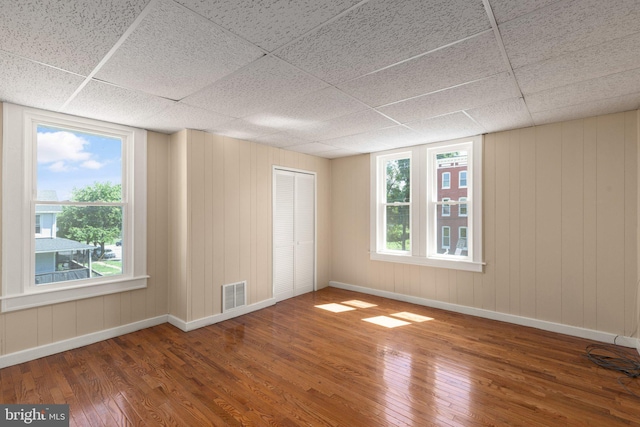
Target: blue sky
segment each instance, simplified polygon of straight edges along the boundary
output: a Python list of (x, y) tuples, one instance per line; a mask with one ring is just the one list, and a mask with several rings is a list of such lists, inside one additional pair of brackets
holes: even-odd
[(122, 179), (122, 143), (120, 139), (99, 135), (89, 134), (71, 130), (54, 128), (43, 126), (38, 126), (37, 149), (37, 189), (42, 190), (55, 190), (60, 201), (69, 200), (73, 188), (82, 188), (95, 183), (108, 181), (114, 184), (120, 184)]

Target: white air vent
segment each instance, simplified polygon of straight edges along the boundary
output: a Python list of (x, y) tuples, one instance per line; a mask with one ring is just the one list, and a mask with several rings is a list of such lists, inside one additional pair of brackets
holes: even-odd
[(222, 294), (223, 305), (222, 309), (223, 313), (242, 306), (246, 306), (246, 281), (236, 283), (223, 285), (222, 290), (223, 296)]

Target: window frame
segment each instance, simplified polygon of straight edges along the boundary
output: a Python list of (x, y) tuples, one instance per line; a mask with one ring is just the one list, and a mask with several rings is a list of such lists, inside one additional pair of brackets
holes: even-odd
[(464, 235), (465, 242), (465, 246), (462, 248), (460, 249), (464, 250), (468, 250), (468, 227), (466, 226), (459, 226), (458, 229), (458, 243), (463, 237), (462, 238), (462, 233), (463, 229), (464, 231), (465, 237)]
[[(409, 151), (400, 151), (379, 157), (376, 166), (377, 171), (376, 175), (380, 181), (377, 187), (378, 189), (376, 193), (377, 217), (381, 219), (378, 224), (376, 244), (376, 252), (400, 255), (410, 255), (411, 249), (406, 251), (389, 249), (387, 247), (387, 240), (386, 235), (387, 231), (386, 210), (387, 206), (409, 206), (409, 241), (412, 242), (413, 232), (413, 214), (412, 209), (414, 177), (413, 176), (413, 166), (412, 153)], [(389, 161), (407, 159), (408, 157), (410, 164), (410, 189), (409, 202), (400, 202), (388, 203), (386, 199), (386, 163)]]
[[(446, 268), (467, 271), (482, 272), (484, 263), (482, 249), (482, 161), (483, 135), (418, 145), (370, 154), (370, 260)], [(437, 169), (434, 158), (436, 153), (462, 149), (468, 150), (467, 199), (468, 213), (467, 217), (468, 237), (467, 245), (468, 249), (466, 256), (437, 253), (438, 239), (439, 235), (437, 225), (439, 215), (437, 211), (438, 205), (432, 196), (437, 197), (438, 189)], [(411, 178), (412, 205), (411, 210), (411, 252), (401, 254), (380, 250), (381, 227), (379, 201), (381, 178), (379, 171), (380, 158), (402, 152), (411, 152), (412, 165)], [(451, 200), (449, 205), (460, 205), (459, 201)]]
[[(146, 258), (146, 131), (109, 123), (5, 103), (3, 110), (3, 184), (2, 247), (2, 292), (0, 308), (2, 312), (17, 310), (143, 288), (147, 287)], [(36, 188), (36, 142), (38, 125), (43, 125), (122, 138), (123, 195), (125, 212), (123, 216), (123, 274), (42, 285), (35, 285), (35, 203), (37, 199)]]

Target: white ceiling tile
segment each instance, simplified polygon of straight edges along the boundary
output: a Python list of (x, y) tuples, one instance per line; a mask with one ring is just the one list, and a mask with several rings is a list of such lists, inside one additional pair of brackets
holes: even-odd
[(533, 125), (532, 119), (522, 98), (514, 98), (502, 101), (466, 111), (466, 113), (481, 125), (488, 132), (496, 132), (509, 129), (528, 127)]
[(291, 41), (317, 26), (356, 4), (362, 0), (326, 0), (322, 1), (314, 0), (264, 0), (257, 2), (253, 0), (175, 0), (187, 7), (261, 47), (269, 51), (273, 50)]
[(628, 95), (591, 102), (584, 104), (570, 106), (557, 109), (537, 112), (531, 114), (536, 125), (583, 118), (612, 113), (635, 110), (640, 108), (640, 92)]
[(84, 81), (83, 77), (53, 68), (8, 54), (0, 51), (0, 68), (2, 75), (0, 79), (0, 101), (4, 101), (27, 106), (51, 110), (58, 110), (65, 102)]
[(95, 77), (124, 87), (143, 91), (155, 95), (177, 100), (191, 94), (260, 57), (264, 54), (262, 50), (227, 32), (195, 13), (169, 0), (158, 0), (156, 4), (136, 29), (100, 70)]
[(251, 139), (251, 141), (262, 144), (281, 148), (296, 145), (303, 144), (307, 144), (312, 141), (307, 139), (301, 138), (293, 135), (287, 132), (279, 132)]
[(258, 124), (276, 126), (280, 125), (284, 128), (293, 129), (303, 128), (318, 122), (327, 120), (355, 112), (361, 111), (369, 107), (333, 87), (329, 87), (324, 89), (304, 95), (292, 101), (272, 107), (267, 112), (245, 117), (246, 121)]
[(640, 32), (631, 36), (616, 40), (607, 42), (565, 55), (525, 66), (514, 71), (523, 93), (528, 94), (534, 93), (548, 89), (636, 68), (640, 68)]
[(266, 56), (256, 61), (239, 71), (216, 82), (210, 86), (184, 99), (185, 103), (214, 111), (231, 117), (244, 117), (264, 111), (275, 104), (281, 104), (308, 93), (327, 87), (328, 85), (320, 80), (272, 56)]
[(316, 153), (313, 155), (320, 157), (331, 159), (333, 159), (361, 154), (360, 152), (353, 151), (337, 148), (332, 150), (323, 152)]
[(308, 126), (291, 131), (291, 134), (317, 141), (321, 141), (366, 132), (396, 125), (397, 123), (387, 118), (374, 110), (367, 110), (347, 115), (327, 121), (314, 123)]
[(308, 154), (313, 154), (321, 152), (325, 152), (335, 150), (338, 148), (332, 146), (320, 143), (313, 142), (311, 143), (303, 144), (286, 147), (287, 150), (292, 151)]
[(578, 104), (583, 104), (604, 99), (617, 97), (632, 93), (640, 92), (640, 68), (585, 81), (568, 85), (539, 92), (525, 97), (527, 104), (531, 112), (536, 112), (555, 109)]
[(505, 48), (514, 69), (532, 63), (567, 54), (591, 46), (640, 32), (640, 8), (637, 0), (619, 0), (613, 1), (591, 0), (569, 0), (559, 2), (521, 17), (499, 25)]
[(502, 57), (493, 32), (486, 32), (480, 35), (409, 61), (338, 85), (341, 89), (373, 107), (382, 105), (431, 92), (506, 71), (506, 65)]
[(8, 0), (2, 2), (0, 9), (0, 50), (2, 50), (86, 76), (93, 70), (103, 57), (115, 44), (147, 4), (149, 0), (93, 1), (74, 1), (28, 0), (18, 1)]
[(181, 103), (177, 103), (160, 112), (155, 114), (140, 121), (140, 127), (151, 130), (167, 133), (173, 133), (183, 129), (192, 129), (201, 130), (210, 129), (214, 127), (233, 120), (232, 118), (215, 113), (210, 111), (187, 105)]
[(407, 126), (423, 135), (424, 142), (429, 142), (442, 141), (476, 135), (485, 133), (484, 129), (462, 112), (454, 113), (409, 123), (408, 122)]
[(391, 104), (378, 108), (378, 110), (401, 123), (405, 123), (489, 104), (502, 100), (519, 96), (519, 93), (511, 77), (506, 73), (501, 73), (490, 77), (426, 95)]
[(278, 55), (291, 63), (309, 71), (327, 81), (336, 83), (360, 76), (491, 28), (481, 1), (455, 0), (406, 0), (402, 1), (372, 0), (284, 48)]
[(206, 130), (207, 131), (216, 134), (244, 140), (256, 140), (257, 138), (279, 132), (278, 130), (270, 127), (253, 124), (240, 119), (236, 119), (231, 121), (218, 125)]
[(145, 93), (129, 90), (112, 85), (96, 81), (90, 81), (79, 93), (61, 112), (116, 123), (137, 126), (140, 121), (171, 106), (174, 102), (166, 99), (153, 96)]
[(424, 140), (424, 137), (415, 131), (403, 126), (395, 126), (386, 128), (349, 136), (324, 141), (322, 143), (359, 153), (386, 150), (391, 148), (414, 145), (418, 141)]
[(516, 18), (557, 2), (560, 0), (516, 0), (518, 1), (510, 0), (489, 0), (495, 18), (498, 23), (502, 23)]

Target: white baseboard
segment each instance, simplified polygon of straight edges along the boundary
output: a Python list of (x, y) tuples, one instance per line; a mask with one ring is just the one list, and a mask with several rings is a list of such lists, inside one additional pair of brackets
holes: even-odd
[(97, 332), (56, 342), (0, 356), (0, 369), (6, 367), (26, 362), (65, 351), (81, 347), (115, 337), (168, 322), (167, 315), (160, 316)]
[(169, 323), (185, 332), (187, 332), (233, 318), (246, 314), (274, 305), (277, 301), (273, 298), (272, 298), (246, 306), (240, 307), (226, 312), (187, 322), (172, 315), (168, 315), (168, 321)]
[(465, 306), (417, 297), (342, 283), (334, 281), (330, 281), (330, 286), (338, 288), (416, 304), (489, 319), (501, 321), (582, 338), (634, 348), (640, 353), (640, 340), (636, 338), (621, 336), (615, 334), (578, 327), (525, 317)]

